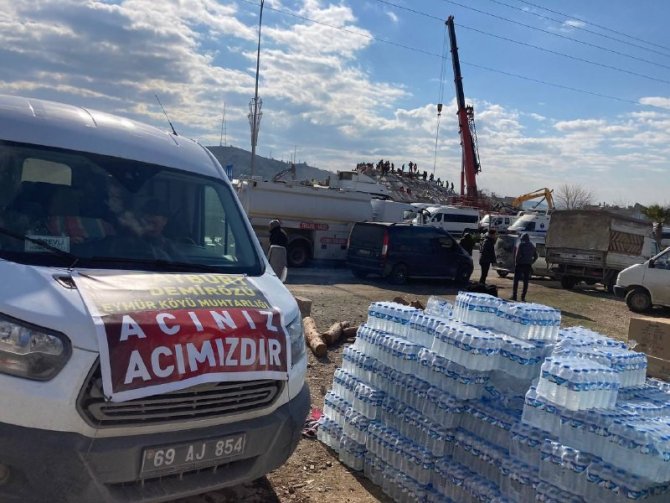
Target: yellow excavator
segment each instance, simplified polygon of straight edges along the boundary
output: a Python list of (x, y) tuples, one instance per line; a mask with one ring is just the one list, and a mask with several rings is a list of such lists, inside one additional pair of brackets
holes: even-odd
[[(552, 211), (554, 208), (553, 196), (552, 194), (554, 189), (542, 188), (526, 194), (521, 195), (514, 199), (511, 204), (515, 207), (520, 208), (523, 202), (529, 200), (538, 198), (542, 198), (542, 200), (546, 200), (548, 208), (548, 211)], [(543, 201), (539, 201), (536, 206), (540, 204)]]

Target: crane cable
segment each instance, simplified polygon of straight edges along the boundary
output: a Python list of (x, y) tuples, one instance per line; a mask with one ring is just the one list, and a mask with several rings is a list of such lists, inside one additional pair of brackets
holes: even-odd
[(443, 41), (443, 48), (441, 62), (441, 66), (439, 84), (439, 92), (437, 106), (437, 118), (435, 142), (433, 175), (435, 175), (436, 167), (436, 162), (438, 146), (439, 132), (441, 115), (443, 104), (444, 82), (446, 67), (445, 63), (447, 58), (445, 56), (447, 49), (447, 43), (448, 39), (447, 34), (447, 26), (445, 22)]

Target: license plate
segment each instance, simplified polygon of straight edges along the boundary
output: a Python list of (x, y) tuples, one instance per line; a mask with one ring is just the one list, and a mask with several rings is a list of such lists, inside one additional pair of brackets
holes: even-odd
[(370, 256), (372, 251), (364, 249), (360, 249), (359, 251), (358, 249), (358, 254), (362, 256)]
[(157, 473), (181, 472), (202, 467), (218, 465), (220, 461), (244, 454), (246, 439), (246, 434), (238, 434), (224, 437), (202, 440), (181, 444), (148, 448), (144, 450), (140, 476), (150, 476)]

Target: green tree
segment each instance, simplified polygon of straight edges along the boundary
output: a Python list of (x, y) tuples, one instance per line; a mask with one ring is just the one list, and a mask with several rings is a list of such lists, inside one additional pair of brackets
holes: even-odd
[(663, 225), (670, 222), (670, 207), (664, 207), (658, 204), (652, 204), (643, 210), (643, 212), (650, 220), (656, 224), (655, 229), (655, 237), (660, 249), (662, 237)]

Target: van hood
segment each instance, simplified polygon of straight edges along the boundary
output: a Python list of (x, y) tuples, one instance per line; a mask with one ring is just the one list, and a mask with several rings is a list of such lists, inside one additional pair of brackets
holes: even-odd
[[(52, 267), (43, 267), (19, 264), (7, 261), (0, 261), (0, 275), (3, 279), (4, 289), (1, 313), (20, 320), (63, 333), (69, 338), (73, 346), (80, 349), (97, 352), (99, 348), (94, 322), (80, 292), (74, 284), (71, 271)], [(282, 312), (284, 324), (291, 322), (299, 313), (296, 301), (287, 291), (285, 287), (276, 276), (267, 273), (262, 276), (249, 279), (261, 291), (270, 304)], [(140, 277), (144, 274), (132, 271), (82, 270), (81, 273), (102, 275), (127, 274), (135, 274)]]

